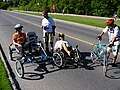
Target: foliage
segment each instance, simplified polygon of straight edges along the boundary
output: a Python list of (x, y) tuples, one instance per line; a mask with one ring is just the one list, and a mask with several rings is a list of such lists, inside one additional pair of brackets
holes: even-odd
[(0, 9), (4, 9), (5, 10), (9, 7), (7, 3), (5, 2), (0, 2)]
[[(44, 10), (45, 9), (51, 12), (57, 12), (61, 13), (63, 10), (64, 8), (64, 12), (69, 14), (70, 13), (74, 14), (89, 15), (103, 16), (112, 17), (114, 13), (119, 12), (119, 6), (120, 0), (9, 0), (9, 6), (16, 7), (18, 7), (18, 4), (20, 8), (24, 10), (40, 11)], [(55, 6), (55, 10), (52, 9), (53, 4)], [(120, 13), (116, 13), (118, 14), (120, 14)], [(120, 15), (117, 15), (119, 16), (120, 16)]]
[(11, 85), (10, 87), (10, 82), (9, 81), (5, 70), (4, 65), (0, 57), (0, 90), (12, 90)]

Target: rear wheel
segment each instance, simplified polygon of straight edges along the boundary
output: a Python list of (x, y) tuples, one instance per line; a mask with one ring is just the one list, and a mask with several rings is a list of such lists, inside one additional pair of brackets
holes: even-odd
[(16, 65), (15, 69), (18, 76), (21, 78), (24, 76), (24, 70), (23, 65), (20, 60), (16, 60)]
[(98, 58), (97, 53), (98, 55), (98, 50), (97, 46), (99, 45), (95, 44), (94, 44), (92, 48), (91, 57), (92, 62), (95, 63), (95, 62)]

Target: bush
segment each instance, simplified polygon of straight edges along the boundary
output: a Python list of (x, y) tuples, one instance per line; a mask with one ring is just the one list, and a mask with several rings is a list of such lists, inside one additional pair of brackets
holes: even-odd
[(119, 4), (117, 12), (117, 15), (120, 19), (120, 6)]
[(9, 7), (8, 3), (4, 2), (0, 2), (0, 9), (8, 10), (6, 9)]

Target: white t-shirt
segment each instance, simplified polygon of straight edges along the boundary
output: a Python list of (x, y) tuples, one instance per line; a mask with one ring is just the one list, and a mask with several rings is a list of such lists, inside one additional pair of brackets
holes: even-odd
[(111, 29), (111, 30), (107, 27), (103, 29), (103, 32), (106, 33), (108, 32), (109, 40), (109, 42), (111, 42), (113, 38), (114, 37), (118, 37), (115, 39), (120, 41), (120, 31), (118, 27), (119, 26), (115, 26), (115, 27)]
[(47, 28), (47, 29), (43, 31), (47, 32), (53, 32), (52, 27), (53, 25), (54, 27), (55, 23), (53, 19), (49, 17), (48, 19), (44, 18), (42, 21), (42, 26)]
[(62, 43), (65, 43), (66, 45), (66, 47), (71, 47), (70, 43), (68, 41), (64, 40), (65, 41), (61, 40), (59, 40), (55, 43), (55, 47), (53, 48), (58, 49), (58, 47), (61, 51), (62, 47)]

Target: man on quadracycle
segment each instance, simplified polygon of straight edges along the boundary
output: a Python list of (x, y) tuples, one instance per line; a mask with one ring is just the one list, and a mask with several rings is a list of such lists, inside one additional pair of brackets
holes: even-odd
[(19, 51), (21, 55), (22, 58), (24, 55), (24, 49), (23, 51), (26, 40), (26, 33), (22, 31), (23, 26), (20, 24), (16, 24), (14, 28), (16, 31), (13, 35), (12, 37), (13, 43), (15, 46)]
[(120, 32), (119, 27), (115, 24), (114, 23), (114, 19), (110, 19), (106, 21), (106, 28), (103, 29), (103, 30), (97, 38), (100, 40), (102, 40), (102, 38), (103, 34), (107, 32), (108, 34), (109, 39), (109, 43), (107, 49), (107, 62), (110, 55), (111, 51), (112, 52), (114, 56), (112, 60), (112, 65), (115, 65), (119, 50), (120, 42)]

